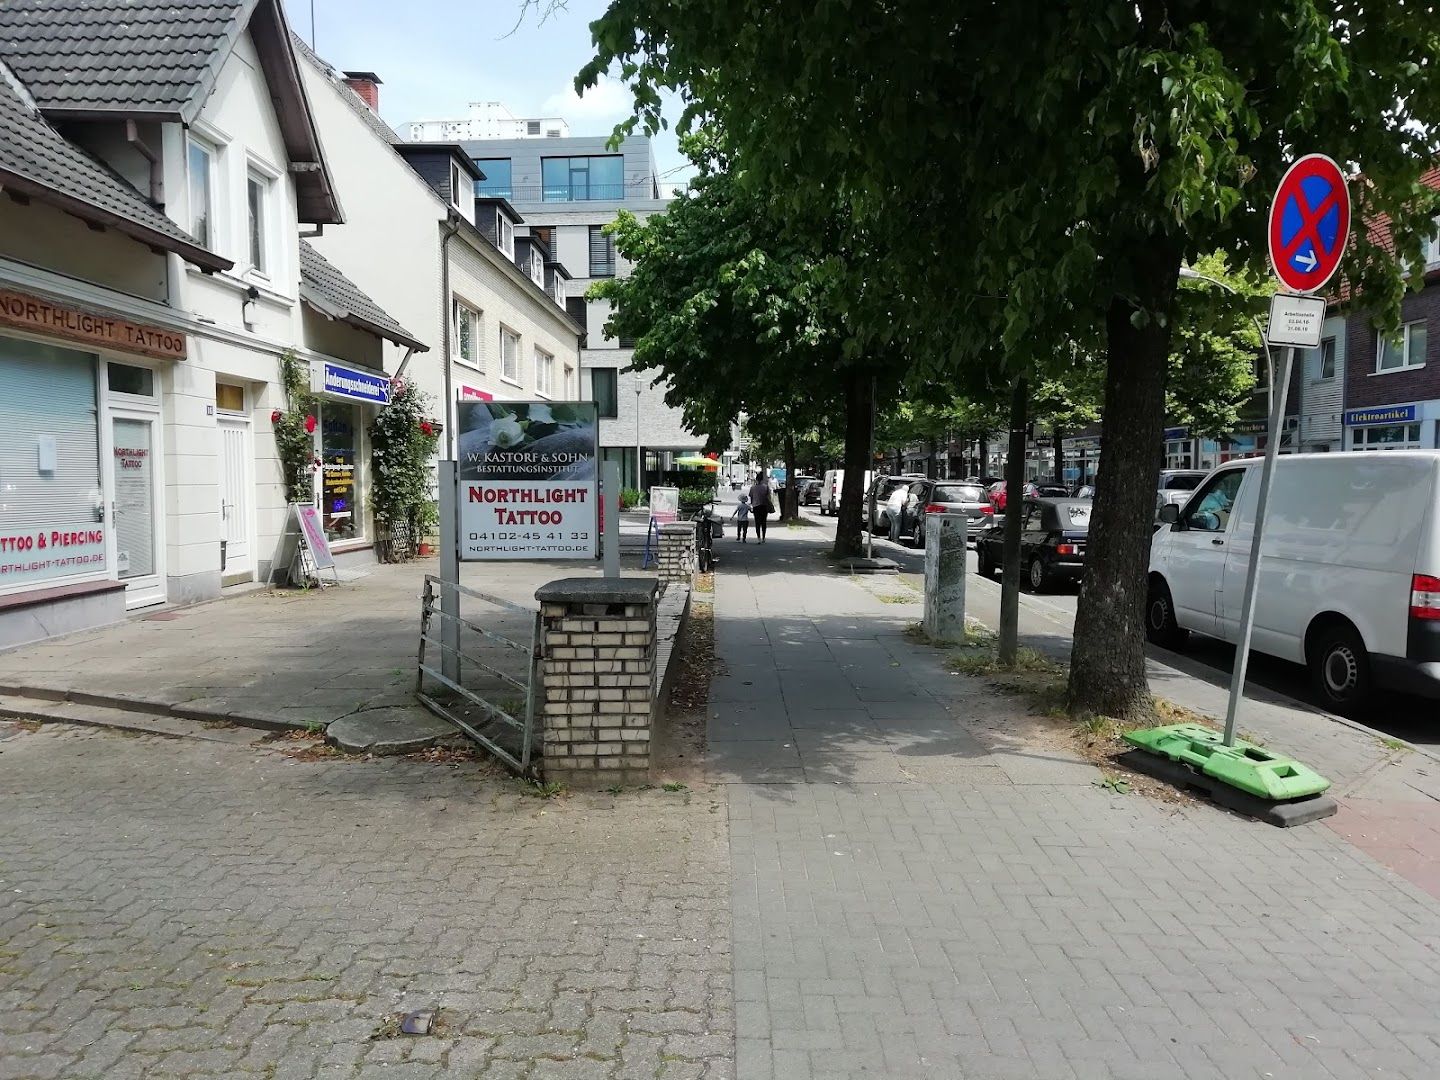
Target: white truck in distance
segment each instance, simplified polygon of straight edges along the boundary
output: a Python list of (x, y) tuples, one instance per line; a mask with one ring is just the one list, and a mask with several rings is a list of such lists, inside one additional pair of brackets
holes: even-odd
[[(1319, 700), (1332, 711), (1352, 715), (1379, 686), (1440, 699), (1440, 451), (1387, 451), (1289, 455), (1278, 458), (1264, 534), (1252, 649), (1307, 666)], [(1146, 616), (1147, 636), (1155, 644), (1178, 649), (1190, 631), (1237, 642), (1262, 462), (1256, 459), (1226, 463), (1212, 472), (1182, 506), (1163, 506), (1151, 550)]]

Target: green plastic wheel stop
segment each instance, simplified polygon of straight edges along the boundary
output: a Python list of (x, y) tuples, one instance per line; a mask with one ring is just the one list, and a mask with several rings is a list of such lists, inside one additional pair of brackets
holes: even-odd
[(1124, 733), (1124, 741), (1138, 748), (1186, 764), (1219, 781), (1266, 800), (1280, 802), (1316, 795), (1330, 787), (1330, 781), (1294, 759), (1273, 753), (1260, 746), (1240, 740), (1230, 747), (1224, 746), (1222, 733), (1198, 724), (1184, 723)]

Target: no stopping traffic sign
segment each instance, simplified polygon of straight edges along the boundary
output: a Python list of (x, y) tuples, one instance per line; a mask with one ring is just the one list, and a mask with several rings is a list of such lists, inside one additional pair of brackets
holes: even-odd
[(1280, 282), (1293, 292), (1308, 293), (1320, 289), (1338, 269), (1348, 239), (1351, 209), (1347, 183), (1337, 164), (1326, 155), (1310, 154), (1299, 159), (1289, 168), (1278, 186), (1270, 212), (1268, 234), (1270, 259)]

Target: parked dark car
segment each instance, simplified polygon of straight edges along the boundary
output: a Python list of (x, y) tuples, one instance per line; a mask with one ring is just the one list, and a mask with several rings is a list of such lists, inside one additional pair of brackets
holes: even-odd
[[(1022, 511), (1021, 553), (1022, 581), (1034, 592), (1043, 592), (1062, 581), (1077, 582), (1083, 577), (1089, 523), (1093, 507), (1089, 500), (1065, 499), (1026, 499)], [(977, 541), (979, 574), (992, 577), (1003, 564), (1004, 520), (997, 516), (995, 523), (981, 533)]]
[(800, 505), (819, 505), (822, 482), (819, 478), (811, 477), (798, 478)]
[(866, 495), (865, 511), (866, 517), (865, 527), (877, 535), (885, 535), (889, 533), (890, 502), (893, 494), (918, 480), (925, 480), (924, 476), (913, 474), (877, 475)]
[(968, 520), (968, 535), (972, 538), (978, 536), (980, 530), (993, 520), (993, 509), (984, 490), (980, 485), (955, 481), (923, 480), (912, 484), (898, 512), (890, 515), (890, 539), (899, 543), (909, 536), (916, 547), (925, 545), (925, 517), (932, 512), (962, 513)]

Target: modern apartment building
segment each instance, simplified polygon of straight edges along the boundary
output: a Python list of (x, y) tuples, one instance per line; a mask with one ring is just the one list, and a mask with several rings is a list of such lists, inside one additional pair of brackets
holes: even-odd
[(604, 335), (610, 304), (585, 300), (585, 293), (596, 280), (625, 274), (628, 268), (603, 230), (623, 208), (642, 218), (667, 207), (649, 138), (628, 136), (617, 150), (608, 149), (606, 136), (458, 140), (485, 177), (476, 184), (476, 196), (497, 206), (511, 219), (515, 238), (535, 237), (547, 262), (562, 265), (569, 275), (558, 282), (547, 276), (547, 286), (562, 290), (568, 312), (583, 327), (580, 396), (600, 404), (602, 457), (619, 462), (626, 483), (647, 487), (655, 482), (684, 480), (675, 470), (675, 458), (704, 449), (706, 435), (687, 430), (680, 412), (664, 402), (665, 385), (651, 385), (654, 374), (627, 372), (633, 353), (633, 342)]

